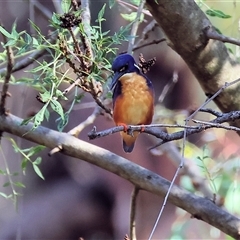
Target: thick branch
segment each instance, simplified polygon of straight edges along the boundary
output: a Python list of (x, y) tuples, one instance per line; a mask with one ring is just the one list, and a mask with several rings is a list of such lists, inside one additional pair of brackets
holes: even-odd
[[(65, 133), (61, 133), (44, 127), (38, 127), (35, 131), (31, 131), (33, 124), (31, 123), (21, 126), (22, 119), (10, 114), (7, 116), (0, 116), (0, 131), (8, 132), (36, 143), (52, 148), (60, 144), (62, 145), (64, 154), (86, 161), (113, 173), (129, 181), (139, 188), (156, 194), (162, 197), (165, 195), (170, 186), (170, 182), (158, 175), (109, 151), (93, 145), (78, 139)], [(222, 231), (236, 239), (240, 239), (240, 220), (217, 206), (211, 201), (205, 198), (199, 197), (184, 190), (174, 185), (169, 196), (169, 201), (175, 205), (187, 211), (192, 214), (192, 216), (204, 221), (216, 227)]]
[[(161, 27), (170, 41), (170, 46), (182, 57), (198, 80), (206, 94), (213, 94), (225, 84), (225, 82), (230, 82), (240, 77), (240, 65), (230, 53), (221, 41), (209, 39), (206, 33), (206, 29), (210, 29), (213, 34), (216, 31), (206, 16), (197, 5), (194, 0), (183, 0), (179, 1), (171, 0), (163, 0), (159, 1), (151, 0), (147, 0), (146, 2), (149, 10), (155, 19)], [(223, 112), (228, 112), (240, 109), (240, 97), (239, 93), (240, 89), (240, 84), (236, 82), (236, 84), (224, 90), (214, 101)], [(240, 127), (240, 122), (239, 120), (232, 124), (236, 126)]]
[[(11, 77), (14, 61), (14, 57), (13, 52), (10, 46), (8, 46), (6, 47), (7, 55), (7, 68), (5, 77), (1, 93), (0, 106), (0, 115), (5, 114), (6, 108), (5, 110), (6, 97), (9, 95), (8, 90), (9, 86), (9, 82)], [(4, 42), (6, 43), (7, 41), (5, 35), (4, 38)]]

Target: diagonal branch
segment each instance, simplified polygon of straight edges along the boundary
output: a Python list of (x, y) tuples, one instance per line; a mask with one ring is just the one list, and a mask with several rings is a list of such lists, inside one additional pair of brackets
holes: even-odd
[(240, 41), (237, 39), (229, 37), (223, 35), (218, 33), (218, 32), (214, 30), (214, 31), (210, 28), (206, 28), (205, 32), (207, 37), (210, 39), (218, 40), (223, 42), (224, 43), (229, 43), (240, 46)]
[[(10, 46), (6, 46), (7, 58), (7, 65), (6, 72), (3, 85), (2, 87), (0, 103), (0, 115), (7, 113), (6, 112), (5, 105), (7, 96), (9, 96), (8, 90), (9, 86), (9, 82), (11, 78), (11, 76), (13, 69), (14, 61), (14, 57), (13, 52)], [(4, 41), (6, 44), (7, 40), (6, 37), (3, 35)]]
[[(170, 182), (157, 174), (152, 172), (109, 151), (78, 139), (65, 133), (61, 133), (44, 127), (39, 127), (34, 131), (30, 131), (33, 127), (33, 123), (29, 123), (21, 127), (22, 119), (10, 114), (8, 116), (0, 115), (0, 131), (7, 132), (36, 143), (52, 148), (60, 144), (63, 146), (63, 153), (70, 156), (86, 161), (113, 173), (129, 181), (140, 189), (148, 191), (163, 197), (169, 189)], [(189, 212), (193, 217), (206, 222), (217, 228), (236, 239), (240, 239), (240, 220), (214, 204), (211, 200), (194, 195), (183, 189), (173, 185), (169, 197), (169, 201), (173, 204)]]
[[(162, 28), (166, 36), (169, 40), (169, 46), (181, 56), (197, 79), (206, 94), (212, 95), (226, 83), (230, 82), (240, 77), (240, 65), (236, 58), (228, 51), (224, 43), (217, 40), (209, 39), (206, 29), (210, 32), (214, 33), (216, 31), (210, 21), (194, 0), (183, 0), (179, 1), (171, 0), (146, 0), (146, 5), (154, 18)], [(238, 82), (237, 84), (226, 89), (213, 100), (221, 110), (223, 112), (228, 112), (238, 110), (240, 109), (240, 94), (239, 96), (240, 83)], [(230, 124), (235, 126), (240, 127), (240, 120)]]

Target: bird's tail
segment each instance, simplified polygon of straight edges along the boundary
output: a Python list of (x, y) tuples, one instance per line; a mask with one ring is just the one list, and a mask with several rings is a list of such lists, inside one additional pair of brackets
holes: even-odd
[(132, 150), (133, 150), (136, 139), (139, 134), (139, 132), (133, 132), (133, 136), (130, 135), (124, 132), (121, 132), (121, 133), (123, 140), (123, 147), (124, 151), (128, 153), (132, 152)]

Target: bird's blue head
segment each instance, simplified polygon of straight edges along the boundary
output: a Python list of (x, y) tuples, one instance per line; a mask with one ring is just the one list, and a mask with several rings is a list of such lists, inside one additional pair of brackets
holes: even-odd
[(127, 54), (122, 54), (115, 58), (112, 65), (112, 69), (114, 72), (114, 74), (111, 85), (111, 89), (115, 89), (114, 88), (118, 82), (118, 79), (125, 74), (135, 72), (140, 73), (140, 70), (136, 63), (134, 59), (131, 55)]

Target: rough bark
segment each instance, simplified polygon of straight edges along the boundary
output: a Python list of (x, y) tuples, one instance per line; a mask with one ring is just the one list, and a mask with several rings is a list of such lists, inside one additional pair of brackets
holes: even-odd
[[(240, 65), (227, 49), (223, 42), (216, 40), (208, 39), (205, 33), (206, 29), (210, 28), (215, 31), (210, 21), (197, 5), (194, 0), (183, 0), (179, 1), (173, 0), (163, 0), (159, 1), (153, 0), (147, 0), (146, 2), (149, 10), (155, 19), (161, 27), (169, 40), (169, 45), (179, 54), (189, 67), (199, 82), (205, 93), (212, 95), (226, 83), (240, 78)], [(214, 100), (221, 111), (226, 112), (232, 111), (240, 109), (240, 83), (239, 83), (227, 88)], [(240, 127), (240, 121), (235, 121), (234, 125)]]

